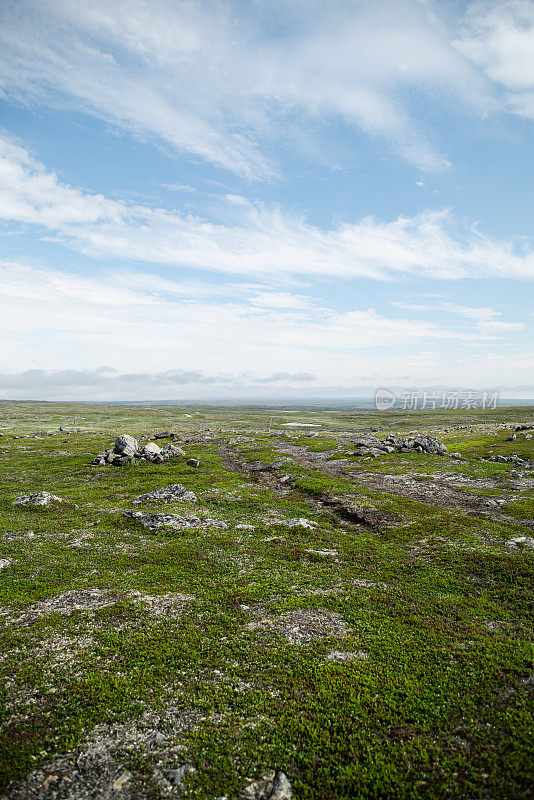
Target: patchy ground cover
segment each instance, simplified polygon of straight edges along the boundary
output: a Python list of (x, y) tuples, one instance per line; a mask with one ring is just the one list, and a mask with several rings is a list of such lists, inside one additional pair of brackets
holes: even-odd
[[(224, 409), (0, 402), (0, 797), (49, 799), (190, 797), (214, 800), (385, 798), (530, 798), (532, 786), (532, 697), (534, 690), (532, 623), (534, 492), (534, 441), (520, 425), (534, 425), (534, 408), (429, 412), (332, 412), (302, 409), (294, 414), (255, 408)], [(418, 434), (436, 437), (461, 458), (414, 452), (385, 453), (373, 459), (358, 455), (352, 439), (371, 430), (377, 438)], [(167, 461), (90, 465), (120, 434), (132, 434), (140, 444), (172, 442), (186, 454)], [(44, 505), (14, 502), (41, 491), (67, 502)], [(516, 454), (528, 462), (526, 467), (486, 459)]]

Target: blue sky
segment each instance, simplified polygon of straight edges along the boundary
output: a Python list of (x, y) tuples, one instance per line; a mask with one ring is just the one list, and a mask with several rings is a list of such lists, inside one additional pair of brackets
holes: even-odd
[(162, 0), (85, 0), (5, 0), (0, 6), (0, 282), (2, 295), (0, 397), (19, 399), (151, 399), (372, 394), (376, 387), (500, 390), (504, 396), (533, 397), (534, 159), (534, 1), (463, 2), (426, 0), (205, 2)]

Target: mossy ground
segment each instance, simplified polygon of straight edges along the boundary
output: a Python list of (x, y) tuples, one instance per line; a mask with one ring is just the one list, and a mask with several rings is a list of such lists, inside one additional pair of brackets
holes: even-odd
[[(433, 412), (327, 412), (284, 415), (268, 410), (3, 403), (0, 407), (0, 556), (12, 562), (0, 571), (0, 788), (80, 746), (96, 724), (136, 719), (148, 709), (163, 713), (170, 705), (195, 716), (196, 724), (178, 735), (182, 761), (197, 768), (176, 794), (194, 798), (236, 798), (246, 782), (272, 768), (285, 772), (298, 799), (387, 798), (527, 798), (532, 796), (532, 551), (508, 548), (507, 539), (533, 533), (524, 523), (534, 517), (534, 471), (519, 481), (509, 475), (513, 465), (476, 460), (489, 452), (534, 458), (533, 440), (504, 441), (516, 423), (534, 421), (533, 409)], [(516, 521), (436, 505), (361, 485), (357, 472), (364, 467), (381, 475), (416, 475), (437, 480), (446, 475), (468, 494), (506, 499), (500, 510)], [(227, 523), (229, 528), (149, 532), (121, 518), (136, 496), (178, 481), (197, 494), (198, 504), (140, 505), (139, 510), (204, 513)], [(88, 466), (90, 459), (121, 433), (147, 435), (159, 430), (175, 430), (179, 444), (202, 465), (189, 468), (184, 459), (121, 468)], [(383, 433), (429, 432), (463, 455), (466, 462), (423, 454), (390, 454), (365, 463), (351, 454), (350, 434), (372, 427)], [(268, 624), (299, 608), (340, 615), (350, 633), (294, 643)], [(25, 616), (35, 605), (62, 594), (89, 589), (112, 593), (107, 606)], [(331, 495), (400, 520), (376, 529), (344, 521), (320, 499)], [(166, 792), (153, 779), (151, 757), (126, 746), (120, 763), (133, 774), (139, 797), (158, 797)], [(80, 508), (45, 511), (11, 506), (15, 497), (42, 489), (75, 502)], [(176, 616), (153, 615), (134, 593), (155, 597), (173, 592), (191, 597)], [(283, 521), (300, 516), (318, 523), (314, 529), (287, 528)], [(328, 660), (330, 652), (365, 653), (367, 657), (344, 661)], [(283, 465), (264, 474), (246, 471), (254, 462)], [(300, 461), (286, 446), (303, 448), (313, 462)], [(309, 430), (285, 427), (288, 420), (319, 425)], [(343, 475), (327, 469), (343, 458)]]

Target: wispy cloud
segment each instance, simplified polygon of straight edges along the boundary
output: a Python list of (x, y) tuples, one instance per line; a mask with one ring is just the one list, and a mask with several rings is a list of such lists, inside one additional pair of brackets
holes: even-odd
[(369, 216), (355, 223), (340, 223), (326, 231), (312, 225), (303, 217), (241, 197), (221, 202), (218, 219), (212, 220), (189, 214), (114, 200), (67, 185), (22, 147), (5, 137), (0, 137), (0, 219), (43, 227), (54, 238), (81, 252), (101, 257), (114, 257), (252, 276), (295, 274), (348, 277), (393, 278), (412, 274), (445, 279), (495, 276), (525, 278), (534, 278), (534, 252), (509, 241), (501, 241), (481, 234), (478, 230), (458, 227), (450, 211), (425, 211), (413, 217), (401, 217), (385, 223)]
[(416, 111), (413, 98), (419, 94), (477, 113), (495, 107), (490, 80), (472, 47), (453, 47), (454, 26), (442, 4), (412, 0), (375, 0), (371, 3), (343, 0), (295, 2), (276, 0), (267, 4), (193, 0), (184, 4), (163, 0), (125, 1), (22, 0), (3, 3), (0, 25), (0, 79), (9, 98), (77, 108), (108, 120), (139, 137), (151, 137), (179, 151), (251, 178), (273, 177), (279, 169), (271, 146), (281, 140), (301, 145), (300, 123), (305, 120), (308, 137), (314, 130), (319, 153), (321, 131), (328, 123), (342, 121), (351, 128), (382, 139), (398, 154), (426, 172), (447, 169), (448, 161), (429, 123)]

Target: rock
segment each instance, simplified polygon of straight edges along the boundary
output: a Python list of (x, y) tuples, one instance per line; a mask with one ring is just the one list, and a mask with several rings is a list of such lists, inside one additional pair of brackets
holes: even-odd
[(187, 459), (186, 464), (192, 467), (198, 467), (200, 466), (200, 462), (198, 459), (190, 458), (191, 459)]
[(333, 650), (328, 653), (327, 657), (326, 657), (328, 661), (345, 662), (349, 662), (355, 660), (369, 660), (369, 654), (364, 651), (356, 651), (350, 652)]
[(16, 505), (32, 507), (51, 508), (67, 508), (78, 509), (78, 506), (72, 502), (53, 495), (46, 491), (43, 491), (32, 494), (19, 497), (11, 504)]
[[(447, 453), (447, 447), (442, 442), (428, 435), (421, 436), (416, 436), (413, 440), (413, 447), (421, 447), (423, 451), (432, 454), (443, 454)], [(411, 446), (411, 440), (408, 440), (408, 445)]]
[(199, 528), (208, 527), (213, 528), (226, 529), (227, 525), (225, 522), (206, 517), (190, 516), (185, 516), (176, 514), (154, 513), (148, 513), (136, 511), (123, 513), (123, 517), (138, 523), (150, 530), (156, 530), (162, 527), (168, 527), (178, 530), (192, 528)]
[(167, 431), (163, 432), (157, 433), (154, 434), (154, 439), (157, 440), (167, 438), (171, 438), (175, 435), (171, 432)]
[(513, 549), (528, 548), (534, 548), (534, 538), (530, 537), (523, 536), (521, 537), (516, 537), (506, 541), (505, 545)]
[(185, 452), (180, 448), (172, 444), (169, 444), (161, 449), (161, 455), (167, 458), (176, 458), (180, 456), (185, 457)]
[(254, 525), (244, 524), (239, 524), (235, 526), (236, 531), (237, 530), (243, 530), (252, 531), (256, 530)]
[(197, 502), (197, 496), (181, 484), (177, 483), (153, 491), (149, 493), (137, 496), (132, 502), (135, 504), (154, 501), (161, 501), (165, 503), (184, 502)]
[(269, 770), (266, 774), (259, 779), (248, 784), (239, 795), (239, 800), (291, 800), (292, 796), (291, 785), (286, 775), (282, 772), (278, 770)]
[(160, 455), (161, 451), (160, 447), (154, 442), (150, 442), (145, 444), (141, 450), (141, 454), (148, 458), (154, 457), (155, 456)]
[(530, 434), (526, 434), (525, 437), (526, 440), (530, 440), (532, 439), (532, 435)]
[(277, 524), (283, 525), (290, 528), (301, 527), (308, 529), (312, 529), (318, 527), (318, 523), (312, 521), (305, 518), (293, 518), (279, 523)]
[(114, 791), (120, 790), (126, 783), (130, 781), (133, 777), (132, 773), (128, 771), (125, 771), (113, 782), (112, 787)]
[(506, 437), (505, 441), (515, 441), (517, 438), (517, 436), (514, 432), (513, 434), (507, 437)]
[(115, 453), (133, 457), (139, 450), (139, 446), (137, 440), (131, 435), (124, 434), (119, 436), (116, 440), (114, 449)]
[(449, 457), (456, 459), (462, 459), (463, 457), (461, 453), (457, 452), (452, 452), (454, 453), (448, 453)]
[(173, 788), (179, 788), (188, 774), (195, 774), (196, 770), (192, 764), (187, 764), (174, 769), (164, 771), (164, 777)]
[(0, 570), (1, 570), (7, 567), (12, 563), (10, 559), (4, 558), (0, 558)]

